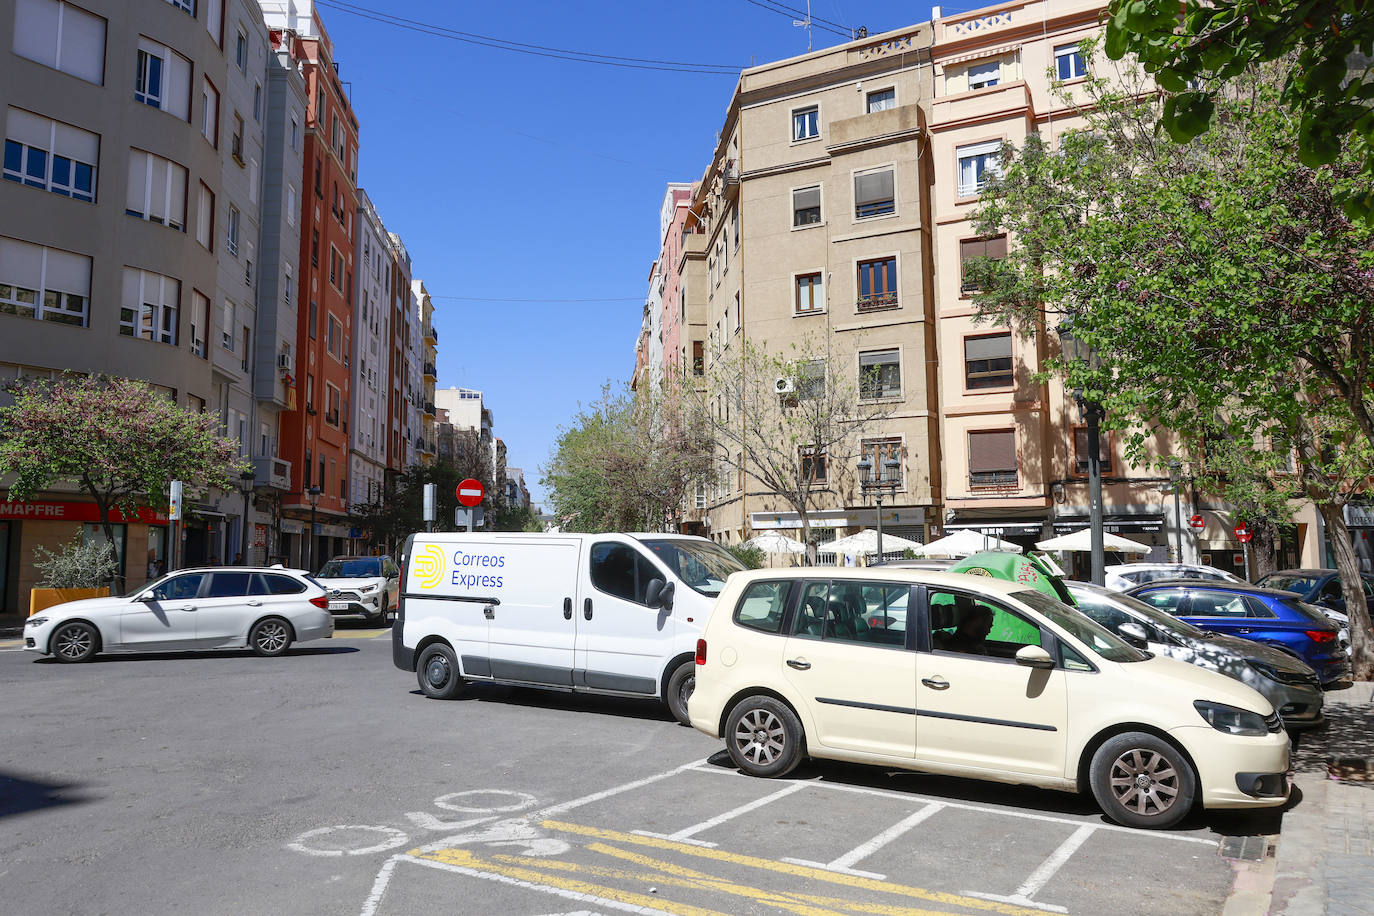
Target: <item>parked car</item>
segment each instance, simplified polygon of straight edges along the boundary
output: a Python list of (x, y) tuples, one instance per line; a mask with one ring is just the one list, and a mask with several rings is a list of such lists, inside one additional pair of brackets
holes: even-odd
[(1310, 666), (1287, 652), (1251, 640), (1207, 632), (1131, 596), (1085, 582), (1070, 581), (1065, 583), (1079, 610), (1138, 647), (1225, 674), (1259, 691), (1279, 711), (1289, 732), (1322, 724), (1324, 697), (1319, 678)]
[(127, 596), (87, 599), (54, 606), (29, 619), (24, 629), (24, 649), (65, 662), (86, 662), (99, 652), (125, 652), (249, 648), (262, 657), (284, 655), (291, 643), (332, 636), (334, 627), (325, 590), (304, 571), (280, 568), (218, 567), (174, 571)]
[[(1343, 647), (1349, 647), (1348, 625), (1349, 621), (1342, 584), (1338, 571), (1329, 569), (1293, 569), (1277, 571), (1262, 577), (1256, 584), (1269, 588), (1278, 589), (1295, 593), (1304, 601), (1320, 608), (1342, 628), (1341, 637)], [(1374, 613), (1374, 575), (1361, 573), (1361, 583), (1367, 606)]]
[(389, 556), (340, 556), (327, 561), (315, 578), (327, 591), (329, 599), (328, 610), (335, 616), (360, 616), (375, 624), (385, 624), (399, 597), (399, 569)]
[(1137, 585), (1164, 579), (1187, 579), (1239, 583), (1244, 581), (1231, 573), (1210, 566), (1189, 564), (1151, 563), (1140, 562), (1105, 566), (1104, 585), (1119, 591), (1125, 591)]
[(1340, 645), (1337, 628), (1319, 609), (1303, 602), (1291, 593), (1244, 584), (1165, 580), (1135, 587), (1126, 593), (1206, 631), (1241, 637), (1273, 646), (1301, 659), (1316, 671), (1324, 689), (1336, 689), (1352, 686), (1352, 670), (1348, 654)]
[[(697, 687), (688, 704), (692, 727), (724, 741), (733, 763), (750, 776), (782, 777), (808, 756), (1072, 791), (1090, 790), (1108, 818), (1135, 827), (1167, 827), (1181, 820), (1197, 802), (1208, 809), (1281, 806), (1288, 793), (1289, 743), (1280, 717), (1262, 695), (1239, 681), (1169, 658), (1140, 651), (1078, 611), (1027, 585), (981, 576), (881, 567), (869, 569), (798, 568), (749, 571), (732, 576), (707, 618), (696, 649)], [(863, 618), (875, 592), (890, 606), (906, 605), (902, 626), (866, 627)]]

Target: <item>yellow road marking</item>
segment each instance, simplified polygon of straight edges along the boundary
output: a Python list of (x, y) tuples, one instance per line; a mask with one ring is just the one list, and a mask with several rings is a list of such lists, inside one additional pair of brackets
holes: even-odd
[(0, 648), (7, 648), (20, 647), (23, 643), (22, 638), (17, 640), (10, 640), (0, 641)]
[(516, 879), (642, 907), (679, 916), (729, 916), (721, 912), (662, 899), (654, 895), (634, 893), (591, 883), (547, 874), (540, 871), (512, 866), (501, 866), (478, 858), (470, 850), (451, 848), (429, 853), (420, 853), (418, 849), (409, 853), (414, 857), (477, 870), (492, 872)]
[(926, 900), (940, 904), (987, 911), (1014, 916), (1042, 916), (1044, 911), (949, 893), (940, 892), (810, 867), (729, 852), (721, 849), (701, 847), (665, 839), (555, 821), (547, 820), (540, 823), (543, 828), (589, 837), (678, 852), (683, 854), (766, 870), (782, 874), (857, 888)]
[(342, 630), (336, 628), (333, 635), (334, 639), (347, 638), (374, 638), (384, 633), (389, 633), (390, 629), (350, 629)]

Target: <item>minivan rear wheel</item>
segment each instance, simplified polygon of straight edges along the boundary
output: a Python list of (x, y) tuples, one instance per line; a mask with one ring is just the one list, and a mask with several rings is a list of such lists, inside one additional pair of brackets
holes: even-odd
[(1177, 747), (1149, 733), (1126, 733), (1111, 738), (1099, 747), (1091, 761), (1089, 779), (1094, 797), (1108, 818), (1125, 826), (1160, 829), (1171, 827), (1184, 818), (1192, 808), (1196, 790), (1196, 776), (1190, 763)]
[(416, 671), (419, 687), (426, 696), (437, 699), (455, 699), (462, 691), (466, 684), (460, 673), (456, 656), (448, 644), (436, 643), (426, 648), (420, 656)]
[(727, 719), (725, 733), (728, 753), (736, 766), (749, 775), (770, 778), (781, 777), (792, 771), (804, 757), (804, 735), (800, 722), (790, 708), (772, 696), (756, 695), (742, 700), (733, 707)]

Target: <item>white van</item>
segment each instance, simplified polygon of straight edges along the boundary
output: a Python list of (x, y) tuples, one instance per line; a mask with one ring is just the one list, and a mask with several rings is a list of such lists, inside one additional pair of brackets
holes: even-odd
[(687, 700), (695, 687), (695, 646), (706, 616), (729, 575), (744, 568), (731, 554), (705, 538), (668, 534), (417, 533), (408, 538), (400, 558), (401, 592), (392, 636), (394, 664), (403, 670), (416, 671), (420, 688), (428, 697), (454, 699), (468, 682), (508, 683), (573, 691), (662, 698), (676, 719), (687, 725)]

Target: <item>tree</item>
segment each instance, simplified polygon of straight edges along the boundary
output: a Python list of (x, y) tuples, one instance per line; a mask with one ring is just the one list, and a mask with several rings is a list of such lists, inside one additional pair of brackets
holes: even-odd
[(1172, 138), (1184, 143), (1205, 132), (1213, 121), (1224, 82), (1238, 77), (1255, 64), (1283, 59), (1290, 65), (1281, 93), (1282, 102), (1299, 121), (1296, 149), (1303, 163), (1311, 167), (1333, 163), (1351, 148), (1365, 178), (1360, 185), (1346, 190), (1347, 212), (1374, 221), (1374, 81), (1369, 70), (1369, 56), (1374, 53), (1374, 7), (1364, 0), (1188, 0), (1181, 20), (1179, 0), (1112, 0), (1104, 47), (1113, 60), (1134, 53), (1161, 87), (1173, 94), (1159, 115)]
[(659, 530), (669, 525), (693, 488), (711, 472), (709, 444), (699, 419), (685, 410), (675, 382), (671, 382), (664, 391), (632, 393), (607, 384), (598, 400), (580, 410), (571, 425), (561, 430), (548, 463), (541, 468), (541, 481), (549, 490), (555, 518), (564, 529), (593, 532), (608, 531)]
[[(147, 383), (129, 379), (68, 375), (55, 380), (24, 381), (10, 387), (13, 404), (0, 409), (0, 473), (17, 475), (8, 492), (9, 500), (24, 500), (60, 481), (73, 481), (95, 501), (107, 544), (115, 544), (110, 514), (115, 508), (131, 519), (141, 506), (165, 506), (170, 481), (181, 480), (192, 488), (233, 489), (232, 480), (248, 467), (239, 457), (239, 443), (220, 434), (220, 423), (214, 415), (186, 410)], [(122, 592), (122, 570), (114, 578), (115, 589)]]
[(423, 513), (424, 485), (432, 483), (436, 489), (434, 530), (442, 531), (455, 530), (455, 511), (459, 506), (456, 493), (458, 484), (464, 479), (473, 478), (482, 482), (486, 493), (483, 507), (488, 519), (487, 528), (493, 528), (504, 507), (504, 497), (492, 479), (490, 450), (474, 430), (460, 429), (451, 433), (456, 446), (451, 454), (429, 465), (412, 465), (395, 477), (376, 502), (353, 507), (351, 514), (356, 525), (366, 531), (373, 546), (390, 551), (412, 534), (426, 529)]
[[(810, 516), (824, 493), (835, 493), (834, 483), (861, 453), (863, 436), (888, 414), (879, 405), (862, 400), (858, 384), (830, 370), (830, 355), (813, 339), (781, 353), (770, 353), (747, 340), (712, 362), (704, 392), (695, 396), (696, 414), (711, 431), (719, 465), (748, 481), (752, 478), (764, 486), (763, 494), (776, 496), (797, 513), (810, 560), (814, 562), (815, 546), (811, 542)], [(779, 382), (789, 389), (780, 393)]]
[(1203, 443), (1219, 431), (1260, 457), (1274, 440), (1296, 449), (1296, 478), (1322, 514), (1335, 547), (1348, 603), (1357, 674), (1374, 675), (1369, 619), (1339, 506), (1374, 470), (1364, 463), (1374, 443), (1374, 227), (1351, 221), (1340, 204), (1344, 192), (1360, 179), (1359, 166), (1348, 146), (1332, 164), (1312, 168), (1297, 161), (1298, 127), (1282, 106), (1282, 74), (1271, 68), (1245, 71), (1217, 96), (1214, 128), (1186, 146), (1161, 142), (1153, 130), (1161, 105), (1133, 72), (1123, 73), (1117, 92), (1103, 80), (1090, 80), (1083, 92), (1084, 129), (1062, 133), (1055, 151), (1033, 135), (1009, 160), (1004, 177), (985, 194), (974, 222), (983, 233), (1007, 232), (1018, 241), (1006, 259), (971, 266), (983, 291), (976, 301), (982, 315), (1036, 334), (1064, 321), (1104, 358), (1100, 367), (1054, 361), (1049, 368), (1107, 408), (1109, 425), (1132, 429), (1126, 440), (1129, 457), (1140, 460), (1146, 436), (1161, 428), (1188, 442)]

